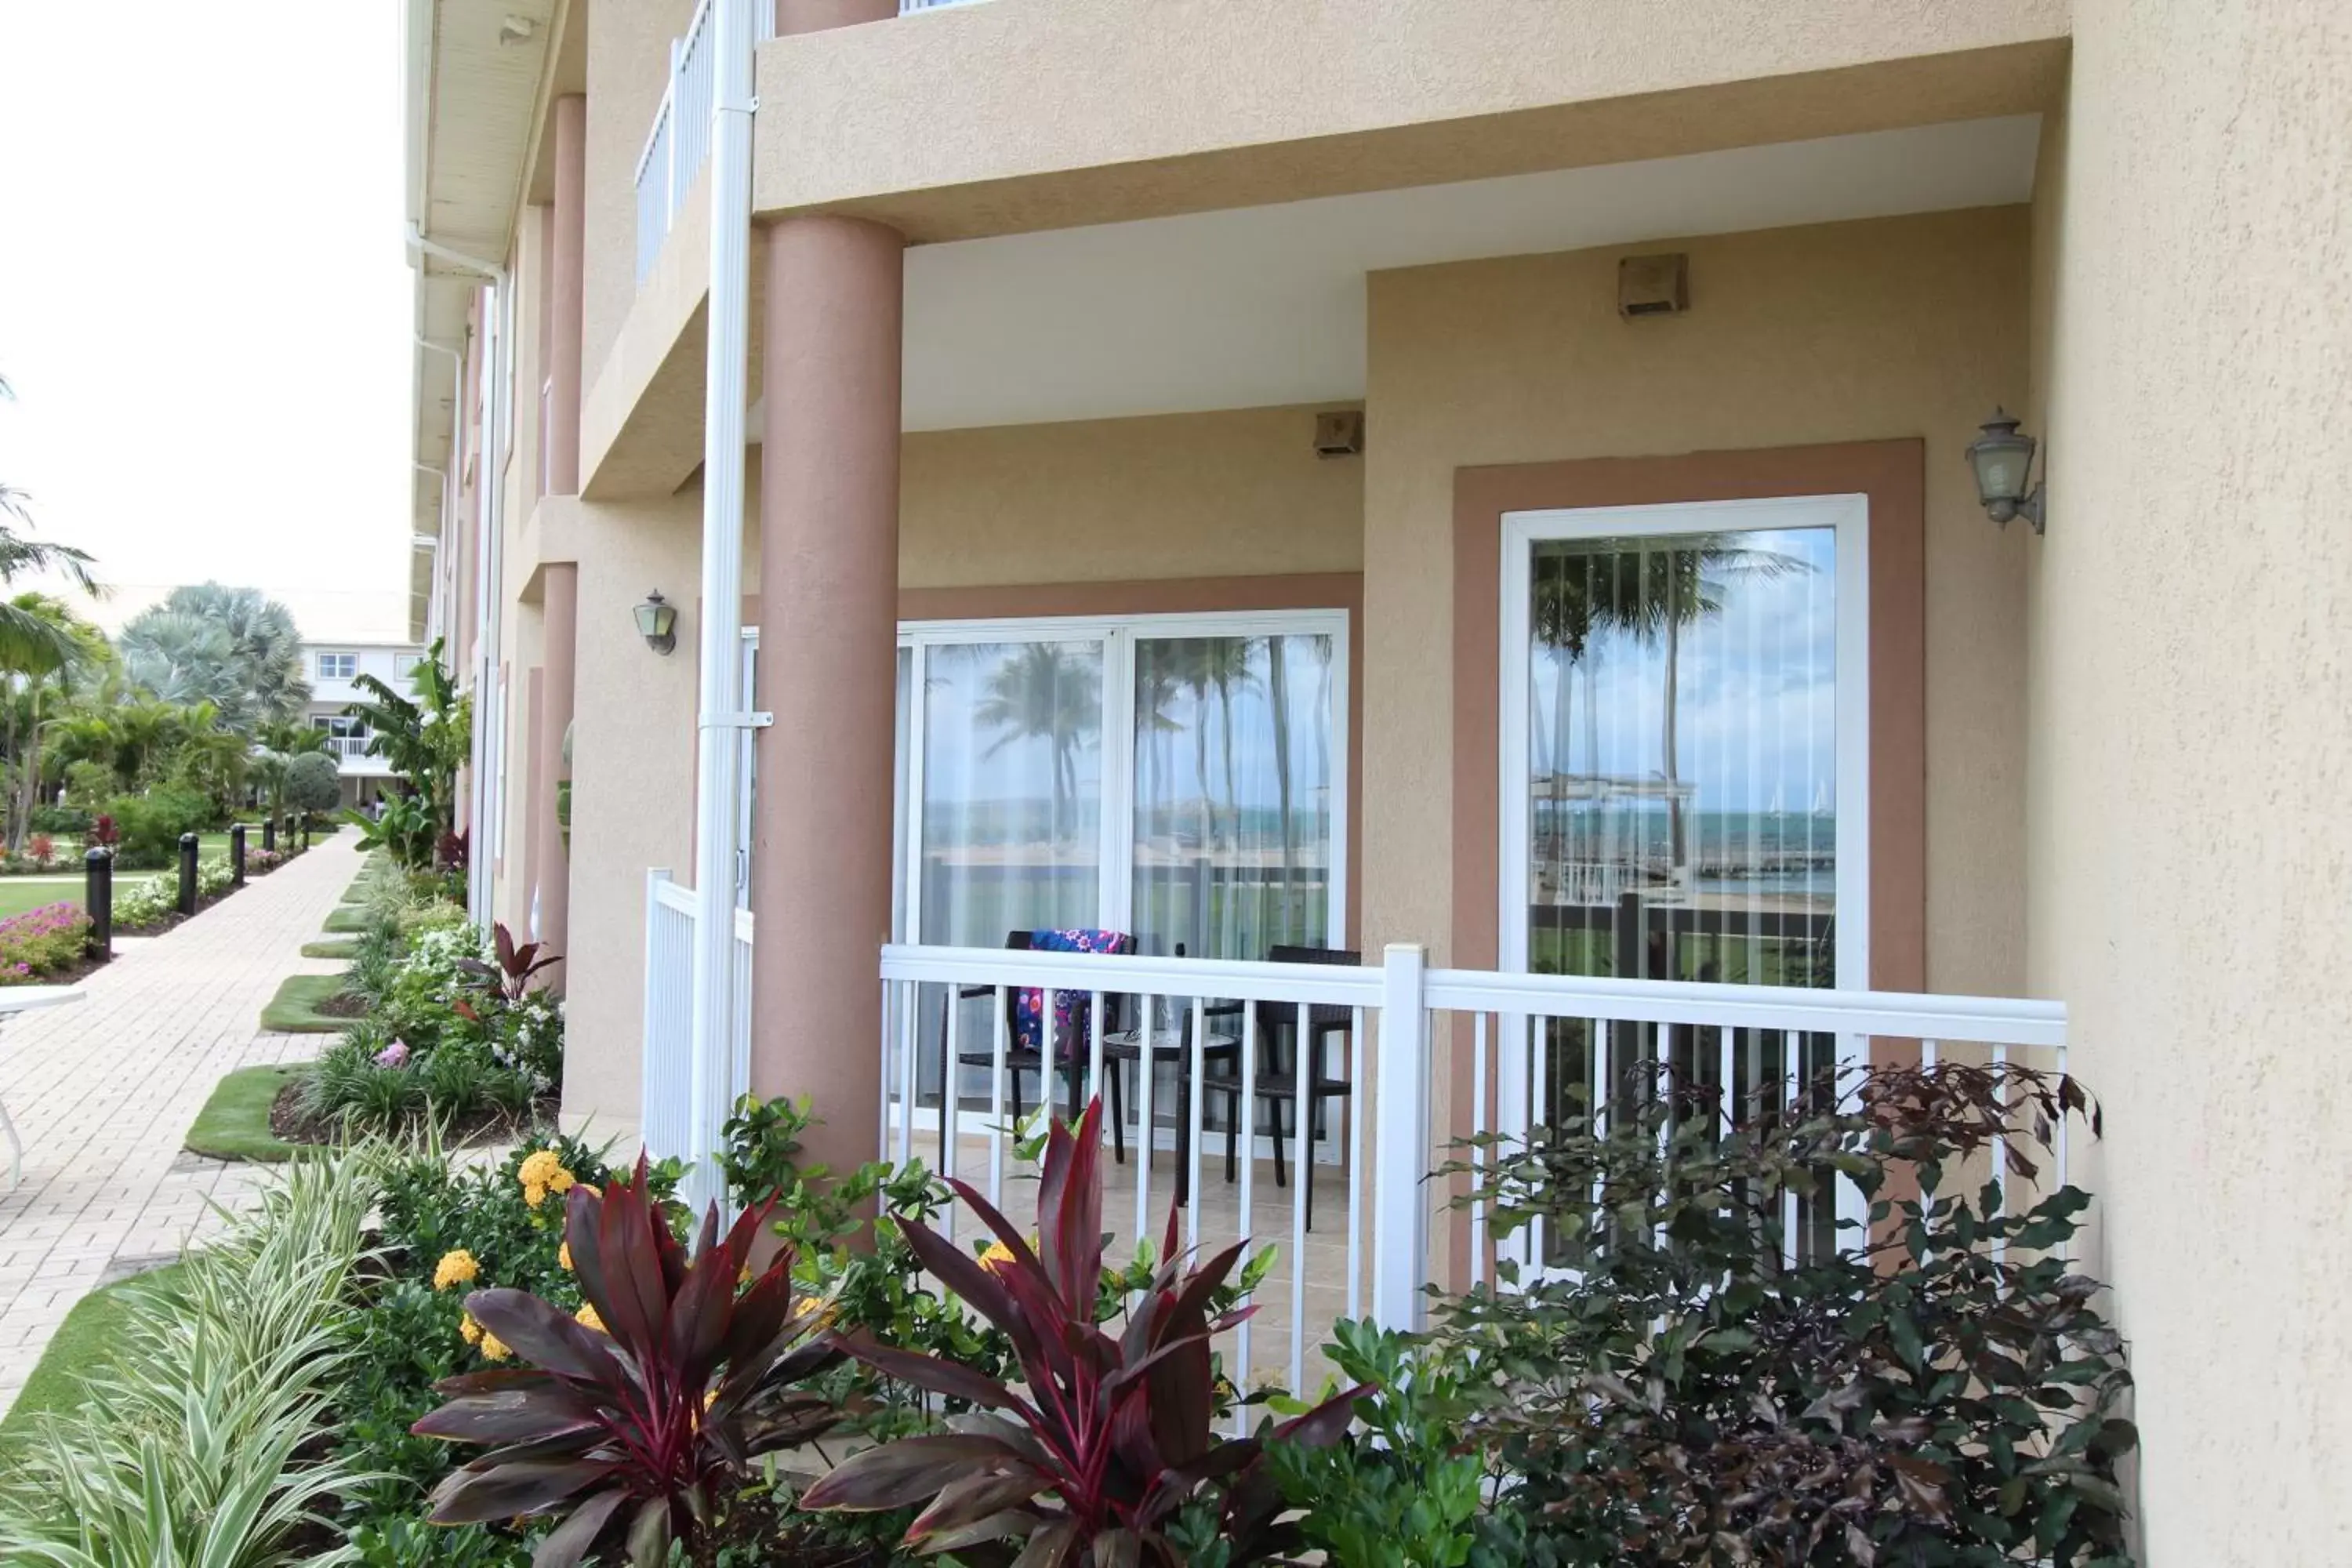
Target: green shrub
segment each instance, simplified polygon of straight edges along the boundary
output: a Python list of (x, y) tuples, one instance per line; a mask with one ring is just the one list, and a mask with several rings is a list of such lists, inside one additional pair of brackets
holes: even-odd
[(234, 882), (234, 872), (228, 858), (222, 858), (198, 860), (196, 884), (200, 898), (208, 899), (215, 898), (229, 889)]
[[(2064, 1259), (2088, 1197), (2069, 1186), (2032, 1198), (2056, 1123), (2088, 1102), (2072, 1079), (1948, 1062), (1928, 1070), (1882, 1068), (1809, 1089), (1784, 1113), (1780, 1086), (1727, 1131), (1713, 1090), (1637, 1071), (1612, 1090), (1604, 1131), (1577, 1113), (1522, 1142), (1491, 1145), (1475, 1193), (1505, 1246), (1539, 1223), (1557, 1268), (1445, 1303), (1432, 1351), (1481, 1399), (1460, 1430), (1487, 1458), (1499, 1487), (1481, 1527), (1505, 1532), (1511, 1561), (1567, 1564), (1740, 1562), (2118, 1564), (2127, 1561), (2117, 1466), (2137, 1439), (2117, 1411), (2131, 1386), (2119, 1339), (2093, 1305), (2101, 1289)], [(1841, 1178), (1859, 1188), (1871, 1217), (1834, 1246), (1790, 1236), (1784, 1215), (1790, 1191), (1827, 1203)], [(1983, 1173), (2005, 1128), (2011, 1184), (2027, 1201), (2011, 1210), (1993, 1180), (1972, 1194), (1946, 1186), (1960, 1172)], [(1917, 1196), (1895, 1195), (1888, 1175), (1916, 1171)]]
[(102, 814), (112, 817), (120, 838), (116, 858), (119, 866), (142, 869), (160, 868), (173, 864), (182, 835), (203, 830), (211, 820), (212, 804), (202, 793), (165, 784), (140, 795), (119, 795), (107, 802)]
[(28, 816), (28, 831), (35, 833), (79, 838), (89, 830), (93, 813), (78, 807), (57, 806), (36, 806)]
[(335, 758), (322, 753), (311, 752), (296, 755), (287, 764), (285, 799), (294, 811), (307, 815), (331, 812), (339, 808), (341, 797), (340, 769)]
[[(411, 1434), (411, 1425), (442, 1402), (432, 1385), (443, 1377), (492, 1368), (463, 1305), (469, 1289), (510, 1286), (575, 1311), (583, 1298), (561, 1256), (564, 1200), (545, 1184), (534, 1206), (523, 1167), (543, 1175), (551, 1163), (563, 1182), (604, 1185), (617, 1175), (597, 1153), (574, 1139), (548, 1137), (529, 1140), (495, 1169), (457, 1168), (437, 1149), (387, 1161), (383, 1173), (381, 1268), (361, 1308), (342, 1322), (349, 1355), (334, 1400), (337, 1461), (373, 1472), (375, 1479), (352, 1491), (341, 1524), (366, 1565), (417, 1567), (523, 1568), (530, 1554), (528, 1539), (505, 1526), (429, 1527), (422, 1524), (426, 1494), (452, 1464), (447, 1444)], [(674, 1186), (674, 1172), (664, 1172), (663, 1189)]]
[(176, 911), (176, 883), (170, 878), (157, 878), (116, 884), (113, 894), (113, 922), (117, 931), (136, 931), (163, 923)]

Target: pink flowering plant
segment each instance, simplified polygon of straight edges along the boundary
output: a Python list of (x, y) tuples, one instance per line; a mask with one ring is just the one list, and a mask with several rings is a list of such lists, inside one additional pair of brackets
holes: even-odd
[(0, 984), (31, 984), (71, 965), (84, 953), (91, 921), (80, 909), (68, 902), (47, 904), (0, 922)]

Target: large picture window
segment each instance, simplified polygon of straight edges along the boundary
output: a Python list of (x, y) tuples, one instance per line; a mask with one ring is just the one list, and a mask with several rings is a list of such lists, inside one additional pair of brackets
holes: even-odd
[(995, 946), (1017, 931), (1082, 925), (1130, 933), (1141, 953), (1261, 959), (1276, 943), (1332, 943), (1344, 926), (1346, 614), (1336, 611), (1243, 616), (1145, 616), (1097, 622), (1043, 621), (915, 625), (905, 627), (901, 732), (909, 743), (900, 807), (902, 935), (929, 943)]

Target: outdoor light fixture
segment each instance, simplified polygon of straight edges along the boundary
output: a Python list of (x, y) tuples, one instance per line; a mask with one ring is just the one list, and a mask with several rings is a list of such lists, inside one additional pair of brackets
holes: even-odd
[(676, 645), (677, 608), (667, 602), (660, 591), (655, 590), (645, 601), (635, 607), (633, 611), (638, 631), (656, 653), (665, 656), (672, 652)]
[(2044, 491), (2042, 483), (2028, 488), (2037, 441), (2019, 432), (2020, 421), (1997, 406), (1994, 416), (1980, 426), (1980, 437), (1967, 447), (1966, 456), (1974, 474), (1980, 500), (1990, 519), (2003, 527), (2013, 517), (2024, 515), (2038, 536), (2045, 531)]

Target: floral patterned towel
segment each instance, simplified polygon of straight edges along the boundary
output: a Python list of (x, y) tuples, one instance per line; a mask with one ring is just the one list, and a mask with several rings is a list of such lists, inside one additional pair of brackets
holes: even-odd
[[(1126, 954), (1134, 952), (1134, 937), (1128, 933), (1083, 928), (1038, 930), (1032, 932), (1031, 951)], [(1090, 992), (1061, 990), (1054, 992), (1053, 1036), (1064, 1058), (1074, 1057), (1089, 1035)], [(1014, 1045), (1017, 1049), (1040, 1050), (1045, 993), (1042, 988), (1024, 988), (1016, 994), (1014, 1014)]]

